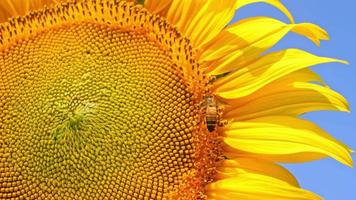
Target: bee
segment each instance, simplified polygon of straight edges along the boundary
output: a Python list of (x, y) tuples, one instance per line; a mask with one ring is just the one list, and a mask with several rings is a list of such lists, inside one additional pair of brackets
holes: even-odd
[(205, 98), (204, 96), (205, 104), (205, 119), (208, 131), (211, 132), (215, 131), (217, 124), (218, 126), (219, 119), (219, 115), (218, 108), (216, 100), (213, 96), (206, 96)]

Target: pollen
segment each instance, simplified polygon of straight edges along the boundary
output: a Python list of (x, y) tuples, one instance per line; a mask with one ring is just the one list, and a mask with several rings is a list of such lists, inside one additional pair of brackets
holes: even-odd
[(209, 133), (211, 137), (206, 137), (207, 131), (202, 124), (202, 116), (199, 105), (205, 93), (204, 87), (207, 82), (206, 78), (200, 73), (188, 40), (182, 37), (176, 30), (159, 17), (148, 13), (144, 8), (131, 2), (101, 0), (103, 1), (79, 1), (75, 3), (66, 3), (37, 11), (23, 17), (15, 18), (0, 26), (0, 167), (0, 199), (171, 199), (196, 199), (201, 197), (202, 190), (211, 178), (208, 167), (213, 161), (214, 133)]

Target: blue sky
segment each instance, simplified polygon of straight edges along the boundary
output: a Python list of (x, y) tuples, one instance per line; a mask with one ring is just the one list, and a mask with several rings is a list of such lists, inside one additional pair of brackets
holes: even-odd
[[(355, 150), (356, 148), (356, 38), (356, 11), (356, 0), (333, 1), (329, 0), (281, 0), (294, 16), (297, 22), (311, 22), (319, 25), (328, 31), (331, 39), (322, 43), (319, 48), (306, 39), (296, 35), (290, 34), (279, 43), (273, 50), (295, 47), (300, 48), (321, 56), (326, 56), (344, 59), (349, 61), (351, 65), (343, 65), (334, 63), (321, 65), (311, 68), (319, 73), (330, 87), (344, 95), (348, 99), (352, 113), (341, 113), (328, 111), (316, 112), (305, 115), (305, 117), (313, 121), (337, 138), (345, 143)], [(327, 200), (343, 200), (356, 199), (356, 169), (344, 166), (332, 159), (326, 159), (318, 161), (295, 165), (286, 165), (290, 170), (298, 179), (302, 187), (313, 191), (321, 195)], [(259, 3), (254, 5), (248, 6), (240, 10), (236, 15), (234, 21), (246, 17), (259, 15), (275, 17), (288, 23), (287, 18), (276, 9), (268, 5)], [(352, 159), (356, 160), (356, 156), (354, 154)]]

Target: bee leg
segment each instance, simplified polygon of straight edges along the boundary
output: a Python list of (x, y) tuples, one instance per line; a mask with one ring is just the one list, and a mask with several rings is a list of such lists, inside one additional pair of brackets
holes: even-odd
[(228, 120), (221, 120), (219, 121), (218, 121), (217, 125), (221, 127), (225, 126), (229, 123)]

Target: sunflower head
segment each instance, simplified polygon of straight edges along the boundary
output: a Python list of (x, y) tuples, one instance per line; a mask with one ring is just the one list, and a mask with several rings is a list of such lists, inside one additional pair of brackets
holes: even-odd
[(286, 14), (293, 23), (287, 24), (272, 18), (259, 17), (242, 20), (232, 25), (228, 25), (236, 10), (248, 4), (261, 1), (241, 0), (218, 1), (214, 0), (180, 1), (176, 0), (165, 1), (147, 0), (143, 3), (126, 0), (46, 0), (22, 1), (9, 0), (0, 3), (0, 199), (246, 199), (320, 199), (317, 195), (299, 188), (297, 181), (289, 172), (275, 163), (307, 161), (329, 156), (351, 166), (350, 149), (330, 136), (311, 122), (296, 117), (301, 114), (315, 110), (348, 110), (346, 100), (340, 95), (324, 85), (311, 82), (323, 83), (319, 77), (307, 68), (312, 65), (329, 62), (345, 62), (316, 56), (294, 48), (262, 55), (288, 32), (294, 32), (310, 39), (317, 44), (327, 37), (326, 31), (315, 25), (307, 23), (295, 24), (290, 13), (279, 1), (262, 1), (277, 7)]

